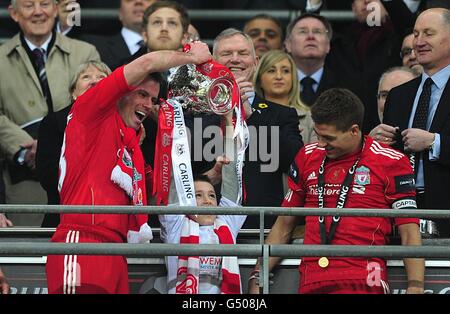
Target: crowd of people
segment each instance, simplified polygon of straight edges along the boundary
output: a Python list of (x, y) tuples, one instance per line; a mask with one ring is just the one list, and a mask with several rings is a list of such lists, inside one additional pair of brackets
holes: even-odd
[[(450, 11), (445, 2), (405, 0), (353, 0), (348, 3), (356, 19), (339, 32), (319, 11), (330, 6), (325, 0), (287, 1), (282, 4), (304, 12), (285, 26), (271, 15), (261, 14), (247, 20), (242, 29), (231, 27), (219, 31), (211, 48), (200, 40), (202, 29), (192, 24), (186, 7), (179, 2), (162, 0), (121, 0), (118, 10), (121, 32), (105, 36), (88, 34), (66, 21), (75, 0), (11, 0), (8, 10), (12, 19), (21, 31), (0, 46), (0, 134), (2, 202), (8, 204), (223, 206), (410, 209), (446, 209), (450, 204), (445, 197), (446, 182), (450, 181), (450, 128), (448, 124), (450, 89)], [(161, 240), (170, 243), (196, 243), (235, 244), (240, 228), (259, 228), (258, 216), (198, 215), (163, 215), (159, 216), (111, 214), (2, 214), (0, 209), (0, 229), (17, 226), (56, 227), (52, 242), (75, 243), (148, 243), (153, 237), (150, 226), (161, 225)], [(272, 244), (289, 243), (299, 226), (304, 226), (304, 244), (386, 245), (393, 229), (397, 229), (403, 245), (421, 245), (421, 237), (450, 237), (450, 222), (438, 220), (308, 216), (302, 221), (299, 217), (275, 216), (265, 219), (265, 227), (271, 230), (265, 242)], [(389, 293), (386, 263), (380, 258), (336, 258), (326, 256), (301, 259), (299, 293)], [(128, 270), (124, 256), (49, 255), (46, 268), (49, 293), (128, 293)], [(237, 257), (170, 256), (166, 259), (169, 293), (242, 293)], [(192, 112), (171, 95), (173, 73), (187, 64), (211, 79), (218, 73), (229, 81), (228, 100), (234, 108), (225, 115)], [(424, 259), (404, 259), (408, 282), (407, 293), (424, 293)], [(249, 279), (249, 293), (259, 293), (259, 261)], [(368, 284), (367, 266), (377, 264), (381, 280)], [(0, 293), (8, 293), (8, 282), (0, 268)], [(238, 1), (242, 8), (260, 7), (259, 1)], [(215, 140), (222, 144), (212, 150), (213, 159), (205, 152)], [(271, 270), (280, 259), (270, 258)]]

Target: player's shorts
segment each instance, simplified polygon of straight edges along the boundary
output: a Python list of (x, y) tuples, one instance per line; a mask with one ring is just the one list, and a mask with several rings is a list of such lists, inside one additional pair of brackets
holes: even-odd
[[(86, 255), (48, 255), (46, 267), (48, 290), (49, 294), (129, 294), (127, 261), (124, 256)], [(123, 243), (123, 239), (116, 233), (94, 226), (70, 225), (67, 224), (58, 226), (57, 230), (52, 238), (52, 242), (73, 243)]]

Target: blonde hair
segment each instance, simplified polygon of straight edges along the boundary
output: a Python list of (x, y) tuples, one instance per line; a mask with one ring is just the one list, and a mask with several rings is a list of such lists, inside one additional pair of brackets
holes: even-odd
[(269, 70), (273, 66), (277, 63), (286, 59), (289, 61), (291, 68), (291, 73), (292, 87), (289, 93), (288, 102), (288, 106), (298, 109), (309, 111), (309, 108), (301, 102), (300, 97), (300, 92), (298, 80), (298, 76), (295, 64), (293, 60), (290, 55), (280, 50), (271, 50), (263, 55), (257, 67), (254, 77), (253, 82), (256, 94), (260, 97), (265, 99), (264, 92), (261, 85), (261, 76)]

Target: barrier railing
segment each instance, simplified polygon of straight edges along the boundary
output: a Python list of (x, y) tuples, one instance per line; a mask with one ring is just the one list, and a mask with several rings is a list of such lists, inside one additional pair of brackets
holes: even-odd
[[(290, 10), (251, 10), (211, 9), (198, 9), (194, 10), (188, 10), (189, 15), (192, 20), (231, 20), (248, 19), (258, 14), (267, 14), (279, 19), (286, 19), (290, 20), (302, 13), (300, 11)], [(81, 8), (81, 14), (82, 18), (95, 19), (111, 19), (118, 18), (118, 9), (95, 9)], [(354, 19), (354, 15), (352, 11), (324, 10), (320, 14), (332, 21), (349, 21)], [(9, 14), (7, 8), (0, 8), (0, 18), (9, 18)]]
[[(331, 245), (263, 245), (264, 235), (260, 229), (260, 244), (212, 245), (184, 245), (155, 243), (151, 245), (118, 243), (114, 244), (97, 244), (79, 243), (75, 244), (47, 243), (0, 242), (0, 256), (26, 256), (56, 254), (62, 255), (75, 254), (97, 255), (101, 254), (134, 256), (191, 255), (201, 255), (208, 256), (215, 255), (247, 257), (262, 257), (262, 281), (263, 293), (269, 293), (269, 274), (268, 269), (270, 256), (287, 257), (321, 256), (334, 257), (374, 257), (387, 258), (404, 257), (415, 258), (419, 257), (430, 258), (450, 258), (450, 246), (444, 246), (353, 246)], [(88, 213), (155, 214), (248, 214), (252, 215), (259, 214), (261, 219), (261, 228), (264, 224), (264, 215), (284, 215), (307, 216), (320, 214), (326, 216), (396, 217), (439, 218), (450, 218), (450, 210), (411, 210), (369, 209), (342, 209), (328, 208), (324, 209), (310, 208), (276, 208), (268, 207), (264, 208), (250, 207), (229, 208), (219, 207), (166, 207), (102, 206), (71, 206), (27, 205), (0, 205), (0, 212), (41, 213)]]

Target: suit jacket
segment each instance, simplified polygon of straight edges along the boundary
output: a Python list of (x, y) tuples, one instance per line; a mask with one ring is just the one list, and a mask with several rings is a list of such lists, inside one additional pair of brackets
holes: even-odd
[(332, 88), (343, 87), (336, 76), (336, 75), (333, 70), (329, 67), (325, 65), (324, 68), (323, 74), (318, 87), (317, 91), (316, 91), (313, 99), (313, 103), (314, 103), (321, 93), (325, 92), (327, 90)]
[[(326, 64), (330, 66), (337, 75), (342, 87), (348, 88), (360, 98), (365, 107), (365, 115), (363, 125), (363, 130), (364, 134), (369, 133), (379, 122), (377, 111), (376, 97), (379, 79), (382, 73), (387, 69), (401, 64), (399, 53), (401, 45), (401, 41), (398, 35), (391, 30), (386, 30), (379, 27), (375, 28), (369, 28), (356, 22), (343, 31), (335, 35), (332, 41), (330, 54), (327, 57)], [(357, 48), (362, 37), (366, 39), (368, 48), (361, 60)], [(384, 27), (389, 28), (388, 23)], [(374, 35), (369, 33), (374, 31)]]
[[(20, 40), (19, 33), (0, 47), (0, 113), (12, 122), (20, 126), (42, 118), (47, 115), (48, 109), (37, 74)], [(100, 61), (100, 57), (95, 47), (87, 43), (71, 39), (56, 33), (55, 42), (48, 55), (48, 59), (46, 63), (46, 72), (55, 112), (62, 109), (69, 103), (69, 86), (80, 64), (93, 60)], [(16, 131), (1, 144), (2, 151), (11, 159), (18, 150), (23, 142), (23, 136)], [(32, 140), (31, 136), (26, 140)]]
[(129, 49), (123, 37), (120, 32), (116, 34), (111, 36), (97, 36), (93, 35), (83, 37), (86, 41), (94, 45), (97, 49), (101, 57), (101, 60), (108, 65), (111, 69), (113, 71), (120, 66), (126, 63), (126, 62), (131, 56)]
[[(440, 134), (441, 140), (441, 149), (439, 161), (430, 161), (428, 157), (428, 151), (424, 151), (423, 158), (425, 189), (425, 204), (427, 208), (436, 209), (446, 209), (450, 208), (450, 201), (447, 197), (450, 182), (450, 79), (447, 83), (440, 100), (430, 128), (429, 132)], [(401, 131), (408, 128), (408, 124), (417, 90), (421, 81), (421, 77), (419, 77), (391, 90), (386, 101), (383, 122), (386, 124), (399, 127)], [(450, 236), (450, 222), (447, 220), (436, 220), (441, 236), (447, 237)], [(393, 148), (403, 151), (404, 149), (401, 139), (397, 141)]]
[[(295, 109), (269, 102), (256, 96), (251, 107), (256, 109), (247, 121), (250, 133), (250, 142), (249, 147), (246, 152), (246, 157), (243, 172), (243, 178), (246, 195), (244, 206), (280, 206), (284, 196), (282, 175), (287, 172), (298, 151), (303, 145), (298, 126), (299, 118)], [(243, 228), (259, 228), (259, 216), (248, 216)], [(277, 158), (279, 162), (275, 170), (270, 172), (264, 171), (261, 166), (267, 166)], [(277, 216), (267, 216), (265, 219), (265, 227), (270, 229)], [(270, 128), (272, 126), (279, 128), (279, 134), (274, 133)], [(264, 161), (266, 153), (273, 157), (268, 161)], [(252, 155), (258, 153), (256, 160), (252, 160)], [(263, 126), (268, 126), (268, 132), (265, 133)], [(271, 145), (272, 140), (276, 146)], [(267, 145), (261, 145), (261, 143), (267, 143)]]
[[(60, 199), (58, 189), (58, 178), (59, 162), (64, 136), (65, 129), (67, 124), (67, 117), (73, 105), (71, 105), (61, 110), (47, 115), (40, 124), (38, 138), (38, 145), (36, 155), (36, 172), (41, 185), (47, 193), (48, 204), (52, 205), (56, 205), (60, 204)], [(56, 227), (59, 223), (59, 214), (50, 214), (46, 213), (41, 227)]]
[(60, 204), (59, 194), (57, 189), (58, 183), (58, 174), (59, 162), (64, 136), (65, 129), (67, 124), (67, 117), (72, 106), (71, 105), (61, 110), (47, 115), (42, 121), (39, 128), (38, 145), (36, 155), (36, 169), (38, 177), (42, 187), (46, 190), (48, 198), (48, 204)]

